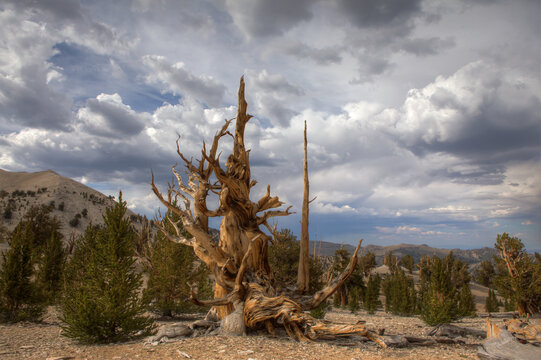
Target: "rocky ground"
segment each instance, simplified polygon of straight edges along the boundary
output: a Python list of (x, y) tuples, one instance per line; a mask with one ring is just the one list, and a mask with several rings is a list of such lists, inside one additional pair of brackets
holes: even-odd
[[(267, 335), (255, 333), (240, 337), (222, 336), (204, 336), (193, 338), (172, 339), (165, 343), (154, 345), (147, 339), (120, 344), (100, 345), (83, 345), (62, 336), (59, 323), (53, 308), (41, 323), (0, 324), (0, 359), (173, 359), (330, 359), (335, 360), (348, 359), (453, 359), (476, 358), (477, 346), (483, 341), (475, 338), (464, 338), (465, 344), (443, 344), (424, 347), (394, 348), (382, 349), (369, 342), (351, 342), (340, 345), (322, 341), (301, 343), (282, 336), (272, 338)], [(423, 337), (428, 328), (418, 317), (405, 317), (391, 316), (382, 312), (370, 315), (360, 311), (356, 316), (344, 310), (334, 310), (327, 313), (326, 319), (343, 322), (354, 322), (365, 320), (368, 327), (376, 331), (385, 327), (385, 334), (400, 334)], [(474, 318), (460, 320), (456, 325), (478, 329), (483, 329), (485, 323), (483, 318)], [(193, 319), (176, 319), (176, 322), (192, 323)], [(159, 321), (157, 325), (165, 325), (172, 322)], [(499, 325), (502, 320), (495, 320)]]

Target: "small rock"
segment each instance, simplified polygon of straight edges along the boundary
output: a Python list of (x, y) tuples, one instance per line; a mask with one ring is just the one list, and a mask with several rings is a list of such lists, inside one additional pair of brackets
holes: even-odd
[(247, 355), (252, 354), (255, 352), (252, 350), (239, 350), (237, 353), (240, 355)]
[(222, 328), (225, 333), (229, 335), (233, 335), (240, 336), (246, 333), (246, 329), (243, 318), (243, 307), (238, 307), (237, 309), (225, 317), (222, 321)]
[(154, 345), (155, 342), (163, 342), (163, 339), (166, 338), (166, 340), (182, 336), (188, 336), (192, 334), (193, 330), (189, 327), (185, 325), (181, 324), (175, 324), (171, 325), (165, 325), (161, 327), (158, 331), (156, 335), (150, 338), (150, 342)]
[(179, 350), (177, 350), (177, 353), (182, 356), (186, 358), (191, 359), (191, 356), (186, 353)]

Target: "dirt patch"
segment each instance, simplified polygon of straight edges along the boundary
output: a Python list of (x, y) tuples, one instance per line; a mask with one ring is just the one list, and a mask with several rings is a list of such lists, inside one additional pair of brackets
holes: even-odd
[[(261, 359), (330, 359), (334, 360), (351, 359), (453, 359), (476, 358), (477, 347), (483, 340), (468, 337), (464, 338), (465, 344), (443, 344), (427, 347), (392, 348), (382, 349), (369, 342), (351, 342), (341, 345), (320, 341), (301, 343), (282, 336), (273, 338), (258, 332), (239, 337), (221, 336), (202, 336), (194, 338), (184, 338), (153, 346), (147, 339), (120, 344), (98, 345), (82, 345), (61, 335), (61, 329), (53, 308), (42, 323), (0, 324), (0, 359), (43, 359), (70, 356), (74, 359)], [(418, 317), (398, 317), (380, 312), (370, 315), (360, 311), (356, 316), (344, 310), (339, 309), (328, 312), (325, 319), (336, 321), (354, 323), (363, 319), (369, 328), (376, 330), (385, 328), (385, 334), (401, 334), (413, 336), (424, 336), (428, 328)], [(484, 329), (484, 318), (468, 318), (454, 324), (477, 329)], [(188, 323), (193, 322), (193, 318), (175, 321)], [(158, 321), (158, 325), (163, 325), (169, 322)], [(496, 320), (497, 325), (504, 322)]]

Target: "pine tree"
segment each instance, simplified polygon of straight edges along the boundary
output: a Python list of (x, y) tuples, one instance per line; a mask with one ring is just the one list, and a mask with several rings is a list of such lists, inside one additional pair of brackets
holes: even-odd
[(392, 273), (398, 266), (398, 261), (396, 257), (396, 256), (393, 255), (392, 251), (389, 251), (385, 254), (384, 259), (384, 265), (386, 265)]
[[(357, 295), (358, 299), (364, 292), (365, 288), (362, 269), (358, 266), (356, 266), (353, 272), (340, 288), (336, 292), (334, 296), (334, 305), (337, 307), (348, 307), (350, 297), (350, 293), (354, 288), (359, 295)], [(348, 251), (342, 248), (335, 251), (334, 257), (334, 261), (332, 270), (334, 275), (341, 274), (345, 269), (349, 263), (350, 259), (350, 255)]]
[(472, 293), (470, 288), (468, 284), (464, 284), (461, 289), (458, 301), (458, 315), (461, 317), (472, 317), (476, 315), (476, 307)]
[(355, 287), (350, 290), (349, 294), (348, 305), (348, 309), (352, 312), (350, 313), (356, 314), (357, 312), (360, 308), (360, 289), (356, 287)]
[(435, 255), (432, 260), (430, 281), (423, 299), (423, 304), (421, 313), (421, 317), (427, 324), (432, 325), (447, 323), (457, 318), (457, 311), (455, 291), (451, 281), (451, 274), (450, 269), (446, 267), (443, 261)]
[(376, 267), (377, 263), (376, 262), (375, 254), (369, 251), (363, 255), (359, 258), (359, 263), (358, 265), (363, 273), (364, 277), (368, 277), (369, 276), (372, 269)]
[(475, 306), (469, 285), (470, 277), (467, 264), (456, 258), (451, 251), (444, 259), (439, 259), (435, 254), (431, 260), (425, 257), (421, 258), (420, 269), (420, 295), (418, 299), (420, 307), (420, 313), (422, 318), (427, 324), (432, 325), (449, 322), (464, 316), (472, 316), (475, 312)]
[(413, 314), (415, 310), (416, 296), (413, 280), (411, 277), (406, 276), (404, 272), (401, 268), (395, 267), (393, 272), (387, 276), (385, 278), (383, 282), (383, 291), (386, 299), (385, 302), (385, 311), (395, 314), (402, 315), (408, 315)]
[(407, 269), (410, 274), (412, 274), (414, 266), (414, 261), (413, 257), (409, 254), (407, 254), (401, 258), (398, 264), (403, 267)]
[(187, 300), (190, 294), (189, 284), (198, 284), (198, 298), (205, 299), (212, 297), (212, 287), (208, 285), (208, 269), (197, 260), (192, 248), (185, 245), (172, 242), (160, 232), (155, 235), (154, 241), (151, 246), (150, 265), (146, 268), (149, 277), (144, 294), (146, 299), (151, 300), (151, 309), (160, 313), (165, 316), (172, 316), (177, 313), (202, 310), (196, 306)]
[(493, 278), (495, 274), (495, 270), (493, 265), (491, 261), (489, 260), (485, 260), (483, 261), (482, 261), (479, 267), (475, 273), (475, 281), (480, 284), (486, 287), (490, 287), (492, 283)]
[[(268, 257), (269, 263), (274, 275), (275, 285), (277, 289), (282, 289), (295, 286), (297, 280), (298, 262), (299, 258), (300, 244), (295, 235), (288, 229), (281, 229), (268, 249)], [(320, 290), (324, 285), (322, 279), (324, 270), (322, 264), (318, 261), (310, 257), (309, 262), (310, 280), (308, 294), (312, 294)]]
[(379, 298), (381, 279), (379, 274), (371, 274), (368, 279), (366, 289), (363, 300), (363, 307), (368, 313), (373, 314), (381, 304)]
[(494, 291), (495, 290), (489, 289), (489, 292), (485, 302), (485, 311), (488, 313), (497, 312), (499, 311), (499, 307), (498, 300)]
[(62, 280), (65, 263), (67, 255), (67, 252), (63, 245), (61, 238), (58, 232), (53, 232), (47, 241), (44, 247), (44, 251), (39, 260), (39, 264), (37, 276), (37, 281), (49, 303), (55, 303), (58, 299), (59, 294), (61, 290)]
[(141, 275), (135, 272), (133, 233), (130, 220), (124, 216), (127, 208), (120, 192), (118, 203), (113, 207), (106, 209), (103, 227), (94, 227), (90, 224), (84, 235), (75, 246), (73, 256), (66, 270), (66, 280), (64, 296), (61, 306), (64, 335), (86, 343), (100, 343), (115, 342), (149, 334), (152, 330), (152, 320), (144, 316), (147, 304), (139, 298), (138, 291), (142, 284)]
[(497, 270), (497, 274), (494, 279), (494, 286), (503, 297), (511, 299), (517, 308), (519, 315), (524, 316), (528, 313), (533, 314), (541, 310), (541, 258), (538, 253), (532, 258), (525, 250), (521, 240), (516, 237), (511, 237), (506, 233), (497, 236), (497, 240), (495, 246), (498, 254), (494, 259), (496, 263)]
[(281, 229), (277, 234), (273, 243), (269, 246), (268, 253), (269, 264), (273, 272), (275, 280), (275, 285), (277, 289), (283, 289), (295, 285), (297, 280), (298, 263), (299, 259), (300, 245), (295, 236), (289, 229)]
[(509, 312), (516, 311), (516, 304), (513, 303), (513, 301), (507, 298), (505, 298), (503, 308), (504, 306), (504, 311)]
[(40, 206), (32, 206), (25, 214), (21, 222), (30, 226), (32, 234), (32, 240), (31, 244), (32, 254), (32, 262), (36, 265), (40, 259), (48, 241), (53, 234), (62, 240), (63, 236), (60, 232), (60, 223), (56, 217), (51, 217), (52, 208), (50, 206), (42, 205)]
[(0, 270), (0, 320), (7, 321), (38, 320), (44, 311), (43, 299), (39, 290), (35, 283), (31, 279), (33, 274), (32, 253), (32, 249), (33, 233), (30, 224), (21, 222), (17, 225), (9, 242), (11, 248), (2, 254), (3, 260)]

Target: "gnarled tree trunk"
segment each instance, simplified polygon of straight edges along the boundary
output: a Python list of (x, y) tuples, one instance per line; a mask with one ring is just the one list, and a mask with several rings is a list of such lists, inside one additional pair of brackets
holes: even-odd
[[(275, 231), (268, 224), (268, 218), (290, 215), (290, 206), (285, 210), (275, 210), (283, 205), (279, 198), (271, 196), (269, 185), (265, 195), (256, 202), (250, 200), (250, 190), (257, 182), (250, 177), (249, 150), (245, 150), (244, 137), (245, 126), (252, 116), (247, 114), (247, 105), (244, 95), (245, 81), (241, 78), (238, 96), (239, 100), (234, 135), (227, 130), (233, 119), (227, 121), (215, 136), (209, 152), (203, 144), (202, 155), (197, 165), (183, 156), (177, 143), (177, 151), (185, 164), (187, 179), (183, 179), (176, 169), (172, 168), (178, 183), (169, 187), (168, 196), (164, 197), (152, 180), (153, 191), (168, 210), (178, 215), (182, 226), (167, 218), (176, 230), (176, 234), (172, 235), (163, 228), (162, 231), (170, 240), (192, 246), (196, 255), (208, 266), (215, 278), (215, 300), (198, 300), (194, 291), (191, 297), (193, 302), (201, 305), (214, 306), (219, 317), (223, 318), (233, 311), (241, 312), (245, 326), (250, 329), (264, 327), (272, 333), (275, 326), (283, 326), (290, 336), (303, 340), (335, 335), (360, 334), (368, 337), (379, 344), (385, 346), (382, 338), (371, 332), (362, 325), (330, 325), (316, 320), (304, 312), (318, 306), (337, 290), (352, 273), (356, 263), (360, 242), (345, 272), (328, 286), (311, 297), (300, 298), (294, 295), (278, 294), (275, 289), (273, 275), (268, 262), (268, 242), (273, 239), (259, 228), (264, 225), (273, 235)], [(234, 141), (232, 154), (228, 157), (223, 168), (217, 154), (218, 142), (226, 135), (232, 136)], [(208, 217), (221, 217), (220, 237), (217, 243), (208, 232)], [(206, 200), (210, 191), (219, 195), (219, 206), (213, 210), (208, 209)], [(182, 228), (194, 236), (190, 239), (182, 235)], [(218, 179), (214, 185), (210, 183), (212, 173)]]

